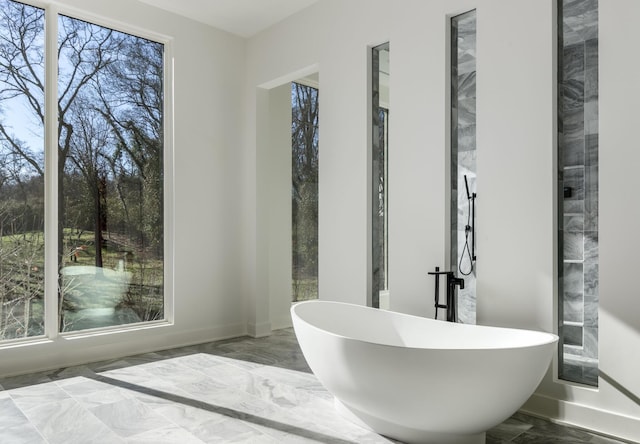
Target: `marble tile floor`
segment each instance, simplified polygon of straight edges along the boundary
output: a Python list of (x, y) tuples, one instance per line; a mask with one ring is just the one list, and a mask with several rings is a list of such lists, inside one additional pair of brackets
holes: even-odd
[[(0, 379), (0, 444), (78, 444), (101, 443), (111, 444), (214, 443), (314, 443), (355, 444), (398, 443), (347, 422), (334, 411), (332, 399), (309, 370), (291, 329), (276, 331), (268, 338), (240, 338), (150, 353), (52, 371)], [(586, 443), (603, 444), (621, 442), (517, 413), (506, 421), (487, 433), (487, 443)]]

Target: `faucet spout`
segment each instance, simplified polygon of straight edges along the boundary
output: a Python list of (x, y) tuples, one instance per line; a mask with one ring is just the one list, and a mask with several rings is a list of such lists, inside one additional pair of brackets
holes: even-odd
[(457, 306), (456, 287), (459, 287), (460, 289), (464, 289), (464, 279), (455, 277), (453, 272), (450, 272), (447, 276), (447, 321), (452, 322), (457, 322)]
[(464, 279), (462, 278), (452, 278), (452, 285), (454, 286), (458, 286), (460, 290), (465, 288)]

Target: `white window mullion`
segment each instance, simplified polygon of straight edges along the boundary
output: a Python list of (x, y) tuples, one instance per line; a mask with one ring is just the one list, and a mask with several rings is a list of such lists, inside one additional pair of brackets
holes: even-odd
[(174, 269), (175, 265), (174, 256), (175, 223), (174, 180), (175, 174), (174, 169), (175, 161), (173, 121), (174, 110), (173, 95), (174, 87), (173, 76), (174, 70), (173, 41), (163, 38), (164, 50), (164, 81), (163, 85), (164, 109), (164, 145), (163, 149), (164, 167), (164, 187), (163, 191), (164, 195), (164, 258), (165, 262), (164, 275), (165, 288), (164, 295), (164, 307), (165, 319), (170, 323), (174, 323)]
[(45, 335), (51, 339), (55, 339), (59, 335), (58, 316), (58, 234), (58, 188), (57, 184), (58, 178), (58, 104), (57, 80), (58, 62), (58, 11), (54, 4), (46, 8), (45, 29), (45, 186)]

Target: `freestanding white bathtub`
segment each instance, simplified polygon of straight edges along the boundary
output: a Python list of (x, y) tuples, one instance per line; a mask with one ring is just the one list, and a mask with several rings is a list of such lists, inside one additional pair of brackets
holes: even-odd
[(380, 434), (409, 443), (485, 443), (485, 431), (502, 422), (519, 409), (537, 387), (548, 368), (558, 340), (556, 335), (542, 332), (451, 323), (351, 304), (321, 301), (309, 301), (293, 305), (291, 311), (295, 332), (306, 360), (319, 381), (334, 395), (336, 407), (347, 418)]

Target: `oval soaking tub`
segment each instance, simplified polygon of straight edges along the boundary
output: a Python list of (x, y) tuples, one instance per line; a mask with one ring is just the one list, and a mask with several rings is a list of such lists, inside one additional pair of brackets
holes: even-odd
[(380, 434), (409, 443), (485, 443), (485, 431), (499, 424), (519, 409), (537, 387), (548, 368), (558, 340), (555, 334), (533, 331), (451, 323), (351, 304), (322, 301), (309, 301), (292, 305), (291, 312), (294, 329), (304, 355), (311, 369), (328, 391), (334, 395), (336, 408), (345, 417)]

